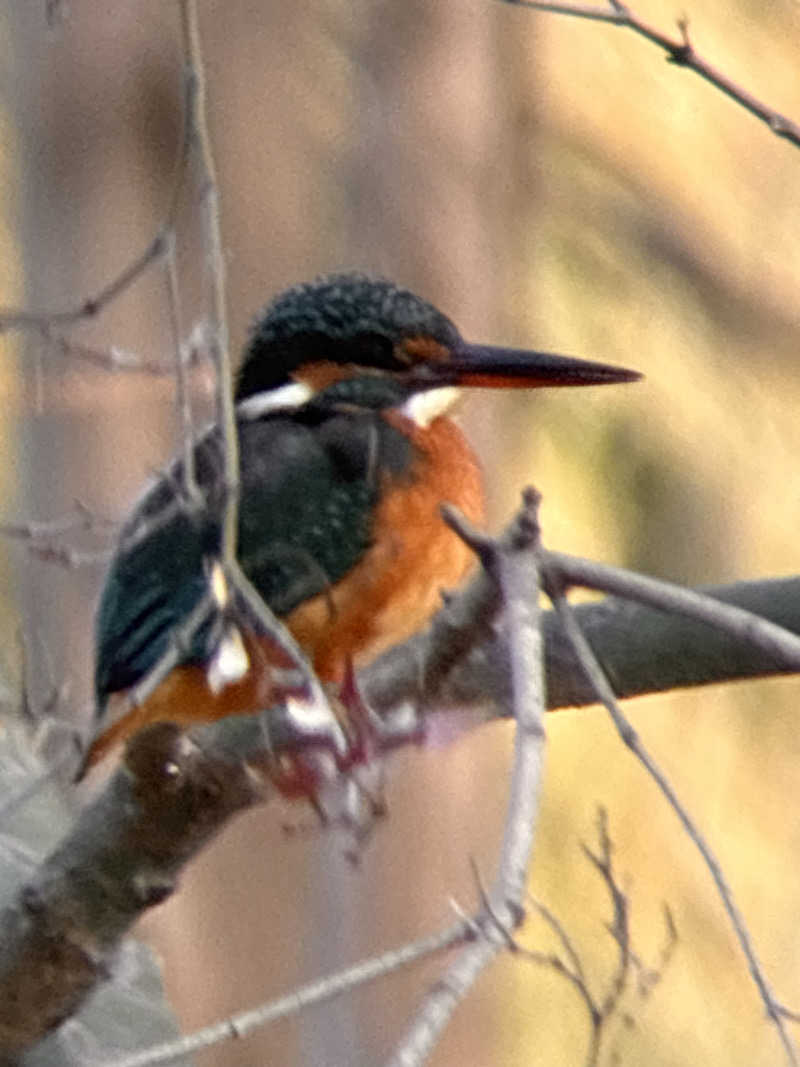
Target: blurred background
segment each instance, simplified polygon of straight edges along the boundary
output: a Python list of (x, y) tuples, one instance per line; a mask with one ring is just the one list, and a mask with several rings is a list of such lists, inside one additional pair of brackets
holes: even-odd
[[(547, 545), (694, 584), (797, 572), (800, 286), (799, 153), (706, 84), (627, 31), (479, 0), (312, 0), (307, 4), (200, 1), (213, 135), (219, 169), (234, 351), (238, 351), (255, 309), (284, 285), (344, 266), (378, 271), (429, 297), (474, 340), (542, 347), (640, 368), (645, 383), (617, 390), (469, 398), (461, 418), (485, 462), (495, 528), (505, 521), (529, 482), (543, 491)], [(489, 878), (499, 847), (513, 729), (501, 723), (470, 733), (445, 750), (404, 753), (392, 762), (388, 817), (353, 870), (336, 842), (317, 832), (287, 841), (277, 804), (237, 819), (186, 873), (181, 891), (140, 927), (164, 957), (167, 987), (186, 1030), (449, 923), (452, 897), (470, 909), (476, 896), (469, 859)], [(179, 131), (180, 69), (176, 11), (162, 0), (112, 6), (73, 0), (63, 24), (48, 31), (43, 1), (1, 6), (1, 303), (37, 308), (70, 307), (96, 292), (148, 243), (166, 209)], [(681, 941), (663, 979), (645, 1001), (631, 995), (607, 1035), (603, 1063), (773, 1065), (781, 1054), (706, 872), (672, 815), (596, 708), (551, 716), (546, 784), (531, 891), (557, 913), (576, 943), (599, 997), (615, 961), (609, 898), (579, 849), (592, 841), (597, 804), (607, 806), (617, 865), (631, 899), (633, 947), (646, 963), (655, 962), (664, 940), (662, 901), (673, 910)], [(626, 710), (716, 849), (780, 999), (799, 1007), (795, 904), (800, 893), (797, 680), (787, 679), (636, 700)], [(147, 476), (164, 463), (177, 441), (171, 379), (96, 370), (34, 336), (2, 338), (0, 447), (4, 521), (54, 519), (81, 501), (100, 517), (121, 518)], [(91, 615), (104, 568), (66, 570), (31, 559), (23, 545), (0, 543), (2, 665), (8, 679), (21, 678), (20, 627), (28, 644), (34, 697), (65, 682), (70, 712), (90, 719)], [(507, 957), (480, 982), (431, 1061), (439, 1066), (583, 1063), (589, 1034), (585, 1011), (563, 978)], [(199, 1064), (374, 1064), (387, 1055), (440, 961), (201, 1056)], [(693, 44), (712, 62), (781, 112), (800, 117), (796, 51), (800, 12), (796, 3), (694, 0), (688, 11)], [(167, 359), (170, 345), (164, 271), (157, 266), (75, 340)], [(181, 264), (187, 328), (207, 309), (207, 276), (192, 202), (181, 215)], [(637, 13), (672, 34), (677, 9), (663, 0), (637, 0)], [(531, 947), (551, 947), (546, 933), (533, 919), (520, 936)], [(209, 382), (198, 375), (198, 396), (209, 401)]]

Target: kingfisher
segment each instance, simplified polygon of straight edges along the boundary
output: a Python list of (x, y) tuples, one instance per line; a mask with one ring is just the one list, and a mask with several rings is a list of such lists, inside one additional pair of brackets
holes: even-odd
[[(388, 281), (357, 273), (338, 273), (289, 288), (272, 300), (253, 325), (234, 388), (240, 469), (237, 558), (246, 577), (297, 642), (322, 684), (340, 688), (368, 661), (421, 628), (440, 605), (442, 592), (458, 585), (473, 565), (472, 552), (442, 520), (441, 503), (453, 504), (475, 525), (485, 521), (481, 466), (449, 412), (460, 388), (571, 386), (631, 382), (640, 376), (634, 371), (589, 360), (467, 342), (450, 319), (421, 297)], [(287, 663), (272, 637), (242, 623), (219, 626), (207, 618), (176, 645), (177, 636), (214, 586), (225, 504), (223, 435), (215, 426), (194, 445), (193, 475), (203, 506), (189, 506), (183, 462), (180, 458), (149, 488), (121, 530), (97, 610), (95, 683), (98, 729), (84, 761), (84, 771), (141, 728), (160, 721), (186, 726), (267, 709), (282, 699)], [(144, 701), (131, 701), (131, 693), (172, 648), (175, 664)]]

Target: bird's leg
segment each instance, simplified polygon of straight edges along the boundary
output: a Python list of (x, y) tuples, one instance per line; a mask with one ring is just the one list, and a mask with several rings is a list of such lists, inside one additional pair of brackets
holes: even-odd
[(323, 824), (344, 831), (350, 840), (346, 853), (350, 859), (357, 860), (359, 851), (370, 835), (375, 819), (385, 814), (386, 807), (383, 795), (385, 754), (394, 747), (423, 740), (423, 734), (417, 718), (412, 714), (405, 714), (388, 723), (374, 711), (361, 690), (352, 661), (348, 659), (344, 665), (341, 682), (327, 684), (328, 695), (344, 735), (344, 744), (334, 743), (331, 738), (317, 737), (305, 751), (281, 755), (271, 772), (274, 783), (286, 797), (303, 797), (309, 801)]
[(366, 763), (375, 758), (381, 749), (382, 731), (382, 721), (365, 700), (359, 686), (352, 658), (348, 657), (345, 666), (344, 678), (339, 689), (338, 696), (346, 714), (349, 742), (342, 769)]
[(427, 730), (415, 707), (409, 703), (392, 710), (390, 716), (386, 718), (377, 714), (362, 692), (352, 661), (348, 660), (345, 669), (344, 678), (339, 688), (338, 696), (346, 714), (348, 727), (348, 750), (340, 766), (343, 770), (355, 765), (367, 763), (395, 748), (411, 744), (422, 744), (427, 738)]
[(339, 761), (339, 769), (345, 773), (349, 773), (363, 796), (369, 803), (373, 816), (385, 813), (385, 804), (382, 797), (384, 780), (382, 755), (384, 750), (383, 722), (365, 699), (360, 689), (352, 659), (348, 657), (345, 666), (344, 677), (339, 689), (338, 698), (345, 715), (348, 744), (346, 752)]

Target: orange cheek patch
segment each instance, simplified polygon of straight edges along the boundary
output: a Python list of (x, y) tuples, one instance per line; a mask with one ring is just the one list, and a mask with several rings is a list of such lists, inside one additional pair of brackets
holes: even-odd
[(424, 362), (432, 362), (441, 363), (449, 361), (451, 357), (451, 351), (446, 345), (442, 344), (427, 336), (419, 336), (404, 340), (400, 346), (401, 352), (400, 359), (403, 351), (411, 358), (411, 363)]
[(333, 384), (357, 376), (357, 367), (353, 364), (341, 364), (330, 361), (319, 361), (302, 365), (292, 376), (293, 380), (310, 387), (313, 393), (318, 393)]

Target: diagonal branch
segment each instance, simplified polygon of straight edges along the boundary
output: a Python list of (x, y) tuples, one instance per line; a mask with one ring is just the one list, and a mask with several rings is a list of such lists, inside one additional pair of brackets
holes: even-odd
[(242, 1038), (274, 1021), (294, 1015), (308, 1008), (331, 1000), (368, 983), (452, 948), (470, 937), (472, 930), (470, 923), (462, 921), (439, 932), (385, 953), (313, 982), (289, 994), (255, 1008), (238, 1012), (228, 1018), (171, 1042), (124, 1057), (114, 1063), (114, 1067), (154, 1067), (219, 1044), (231, 1038)]
[[(124, 763), (103, 793), (84, 810), (75, 827), (0, 918), (0, 1052), (43, 1033), (71, 1012), (94, 984), (107, 976), (107, 963), (119, 938), (142, 912), (174, 891), (179, 871), (234, 813), (266, 798), (271, 791), (270, 773), (281, 756), (330, 749), (332, 739), (321, 718), (315, 731), (294, 719), (288, 708), (276, 707), (260, 716), (233, 717), (185, 734), (165, 723), (142, 732), (129, 744)], [(404, 1043), (419, 1060), (479, 973), (508, 942), (508, 931), (522, 918), (526, 867), (534, 831), (543, 742), (540, 718), (540, 650), (536, 634), (536, 572), (542, 552), (535, 546), (535, 497), (528, 495), (524, 511), (496, 543), (484, 538), (482, 552), (487, 570), (443, 609), (444, 623), (429, 630), (433, 659), (448, 660), (435, 645), (453, 637), (456, 647), (468, 649), (470, 640), (485, 639), (492, 612), (503, 599), (511, 617), (503, 632), (510, 696), (520, 720), (502, 865), (486, 906), (476, 922), (481, 936), (465, 948), (441, 988), (431, 995), (422, 1016)], [(586, 562), (550, 553), (542, 554), (549, 567), (562, 566), (561, 583), (590, 577)], [(441, 679), (421, 673), (432, 692), (419, 692), (421, 660), (413, 656), (413, 692), (425, 707), (448, 689)], [(636, 576), (615, 571), (607, 580), (634, 584)], [(198, 626), (199, 612), (215, 610), (207, 599), (187, 625)], [(258, 614), (262, 602), (254, 597), (242, 609)], [(662, 583), (644, 582), (651, 598), (656, 598)], [(485, 687), (478, 695), (485, 704), (493, 695)], [(469, 630), (469, 610), (479, 622)], [(386, 711), (391, 705), (377, 703), (376, 712)], [(174, 654), (178, 654), (181, 634), (176, 634)], [(500, 581), (501, 595), (489, 589)], [(668, 597), (675, 597), (675, 588), (666, 586)]]
[(733, 894), (718, 860), (686, 808), (679, 799), (670, 781), (647, 750), (630, 722), (621, 709), (608, 679), (580, 629), (563, 591), (564, 583), (551, 557), (545, 572), (544, 583), (568, 638), (573, 646), (584, 670), (599, 698), (606, 707), (623, 742), (643, 765), (679, 819), (691, 840), (698, 850), (712, 878), (746, 960), (750, 972), (766, 1011), (778, 1034), (788, 1062), (793, 1067), (800, 1063), (795, 1045), (786, 1027), (784, 1011), (774, 995), (758, 958), (745, 919), (735, 902)]
[(314, 736), (305, 723), (300, 729), (286, 708), (275, 708), (263, 716), (233, 716), (212, 725), (185, 732), (165, 722), (141, 731), (128, 745), (123, 762), (101, 793), (86, 806), (67, 835), (0, 913), (0, 1064), (31, 1046), (73, 1013), (98, 983), (108, 979), (119, 942), (145, 910), (164, 901), (176, 888), (181, 870), (235, 813), (267, 800), (272, 792), (270, 773), (282, 753), (295, 755), (304, 748), (327, 744), (327, 736)]
[[(573, 557), (548, 554), (574, 582), (614, 594), (599, 603), (581, 604), (574, 609), (582, 628), (591, 640), (620, 698), (747, 678), (764, 677), (795, 671), (783, 637), (770, 630), (764, 647), (750, 642), (746, 634), (761, 631), (761, 620), (750, 630), (754, 618), (773, 623), (788, 637), (800, 635), (800, 577), (745, 582), (691, 590)], [(464, 591), (452, 598), (426, 630), (383, 655), (366, 670), (362, 684), (371, 703), (382, 710), (412, 702), (425, 712), (451, 708), (476, 710), (482, 719), (510, 714), (511, 696), (508, 639), (504, 627), (491, 624), (497, 609), (497, 592), (492, 582), (482, 571)], [(545, 639), (548, 709), (593, 705), (598, 700), (551, 610), (541, 616)], [(718, 629), (713, 623), (713, 612), (726, 606), (745, 610), (746, 615), (725, 615), (733, 628)], [(773, 636), (787, 657), (774, 655)], [(458, 654), (448, 654), (451, 641)]]
[(632, 12), (628, 6), (616, 0), (610, 0), (607, 8), (569, 3), (550, 3), (537, 0), (501, 0), (501, 2), (542, 12), (569, 16), (606, 23), (629, 29), (653, 43), (666, 53), (669, 62), (693, 71), (766, 125), (775, 135), (788, 141), (796, 147), (800, 147), (800, 126), (764, 103), (711, 64), (696, 51), (690, 39), (687, 18), (678, 21), (679, 37), (670, 37), (647, 23)]

